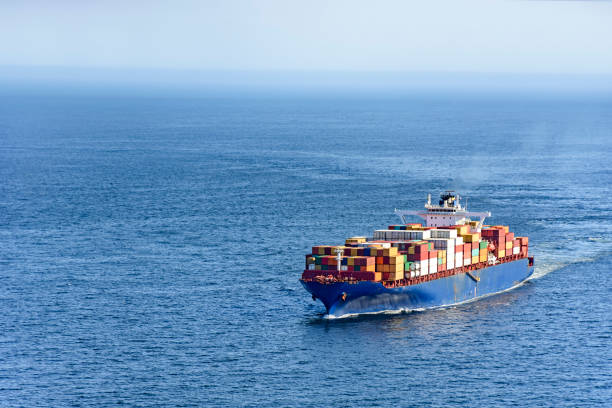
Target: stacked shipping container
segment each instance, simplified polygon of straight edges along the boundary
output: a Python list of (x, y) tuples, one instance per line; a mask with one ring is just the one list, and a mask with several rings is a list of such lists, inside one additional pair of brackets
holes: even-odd
[[(386, 230), (375, 230), (373, 240), (368, 240), (364, 237), (352, 237), (347, 239), (344, 246), (313, 246), (312, 253), (306, 256), (306, 269), (303, 275), (305, 279), (330, 275), (338, 279), (382, 281), (395, 281), (403, 279), (410, 279), (455, 269), (488, 262), (490, 253), (502, 261), (511, 256), (526, 257), (528, 252), (528, 239), (524, 237), (515, 237), (506, 226), (485, 226), (479, 233), (474, 230), (475, 225), (459, 225), (437, 228), (424, 227), (420, 224), (392, 225)], [(337, 256), (337, 250), (342, 250), (339, 266)]]

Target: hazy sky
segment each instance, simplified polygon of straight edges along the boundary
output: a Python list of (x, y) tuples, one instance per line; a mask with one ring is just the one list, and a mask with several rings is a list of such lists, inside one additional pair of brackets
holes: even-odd
[(317, 70), (454, 71), (532, 73), (591, 73), (612, 74), (612, 1), (434, 1), (339, 1), (327, 0), (289, 1), (264, 0), (256, 1), (158, 1), (0, 0), (0, 65), (32, 65), (252, 70), (267, 69)]

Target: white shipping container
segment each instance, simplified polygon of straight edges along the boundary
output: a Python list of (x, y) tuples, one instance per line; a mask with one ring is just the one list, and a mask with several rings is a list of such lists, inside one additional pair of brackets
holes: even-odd
[(430, 237), (430, 231), (418, 231), (407, 230), (403, 231), (399, 231), (402, 233), (399, 235), (401, 239), (410, 240), (422, 240)]
[(348, 270), (348, 266), (346, 265), (341, 265), (341, 271), (346, 271)]
[(446, 254), (446, 268), (449, 269), (453, 269), (455, 264), (455, 257), (454, 246), (452, 246), (447, 249)]
[(463, 237), (460, 236), (455, 239), (455, 245), (460, 245), (464, 244)]
[(315, 270), (315, 264), (309, 264), (308, 266), (308, 270)]
[(457, 230), (453, 229), (432, 229), (434, 230), (429, 230), (430, 232), (430, 236), (433, 238), (443, 238), (447, 239), (452, 238), (456, 238), (457, 236)]
[(469, 266), (471, 262), (471, 258), (470, 257), (466, 257), (463, 262), (463, 266)]
[(437, 258), (432, 258), (431, 260), (430, 258), (429, 273), (431, 274), (433, 274), (437, 273), (437, 268), (438, 264), (437, 262)]
[(463, 266), (463, 253), (461, 252), (455, 254), (455, 267), (458, 268)]
[(520, 247), (514, 247), (513, 250), (513, 254), (515, 255), (520, 253)]
[(445, 249), (452, 245), (453, 249), (455, 245), (454, 243), (455, 239), (435, 238), (426, 239), (434, 244), (434, 249)]
[(448, 261), (450, 259), (454, 261), (455, 255), (455, 248), (453, 247), (451, 247), (446, 250), (446, 257)]
[(415, 240), (423, 240), (427, 239), (431, 237), (430, 232), (430, 230), (421, 231), (417, 230), (413, 230), (411, 231), (405, 231), (410, 233), (410, 238), (408, 239)]
[(417, 261), (413, 264), (416, 265), (417, 272), (417, 276), (423, 276), (427, 275), (427, 262), (426, 260), (424, 261)]
[(430, 230), (423, 231), (413, 230), (375, 230), (373, 237), (376, 240), (421, 240), (426, 239), (430, 237)]
[(358, 246), (363, 247), (382, 246), (380, 247), (386, 248), (390, 248), (392, 244), (388, 243), (380, 243), (372, 242), (368, 242), (366, 243), (362, 243), (358, 244)]

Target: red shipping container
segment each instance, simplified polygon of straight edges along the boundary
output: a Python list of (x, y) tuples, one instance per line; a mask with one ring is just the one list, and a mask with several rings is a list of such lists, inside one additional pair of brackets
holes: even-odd
[(501, 247), (505, 248), (505, 246), (506, 240), (505, 235), (503, 235), (493, 241), (496, 245), (496, 247)]
[(528, 237), (516, 237), (520, 240), (521, 246), (527, 246), (528, 244)]
[(427, 252), (422, 252), (424, 253), (407, 254), (407, 260), (410, 261), (420, 261), (429, 259), (429, 253)]
[(472, 250), (477, 249), (479, 249), (479, 242), (472, 242), (471, 244), (471, 248)]
[(305, 270), (302, 275), (302, 279), (312, 279), (316, 276), (318, 275), (322, 275), (326, 272), (324, 271), (319, 271), (309, 270)]
[(515, 240), (514, 239), (514, 233), (510, 232), (505, 235), (506, 242), (511, 241)]
[(357, 271), (355, 272), (342, 272), (340, 276), (344, 279), (367, 280), (368, 280), (372, 281), (377, 280), (377, 273), (375, 272), (361, 271)]
[(455, 253), (459, 253), (463, 252), (464, 246), (463, 244), (458, 244), (460, 245), (456, 245), (455, 249)]
[(424, 253), (428, 252), (428, 244), (418, 244), (420, 245), (416, 245), (415, 248), (414, 252), (417, 253)]
[(503, 229), (487, 228), (481, 230), (481, 235), (484, 237), (494, 238), (498, 238), (503, 235), (505, 235), (505, 231)]

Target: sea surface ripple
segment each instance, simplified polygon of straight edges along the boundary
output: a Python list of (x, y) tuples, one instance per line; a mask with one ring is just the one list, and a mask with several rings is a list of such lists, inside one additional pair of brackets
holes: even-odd
[[(0, 406), (132, 406), (357, 407), (490, 406), (601, 407), (612, 402), (612, 100), (493, 95), (471, 98), (454, 95), (361, 96), (303, 94), (247, 95), (127, 95), (51, 93), (2, 93), (0, 105)], [(536, 256), (536, 278), (515, 290), (475, 302), (439, 310), (326, 320), (322, 304), (313, 302), (297, 281), (311, 245), (342, 243), (346, 236), (366, 234), (397, 221), (393, 208), (421, 209), (427, 194), (453, 188), (469, 198), (469, 209), (492, 211), (491, 223), (509, 225), (519, 235), (529, 235), (531, 252)]]

